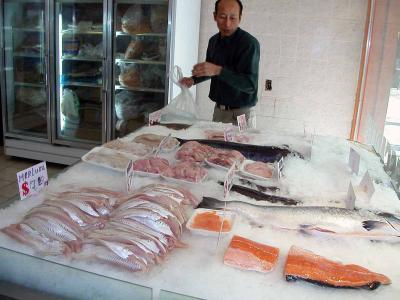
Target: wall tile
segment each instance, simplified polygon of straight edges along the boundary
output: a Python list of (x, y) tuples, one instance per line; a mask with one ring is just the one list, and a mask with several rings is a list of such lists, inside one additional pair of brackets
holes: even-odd
[[(333, 17), (338, 18), (344, 19), (348, 19), (350, 14), (350, 0), (335, 0), (334, 2), (333, 0), (332, 15)], [(367, 0), (363, 0), (361, 1), (365, 1)]]
[[(349, 13), (349, 18), (355, 21), (364, 23), (366, 18), (367, 11), (368, 5), (368, 0), (349, 0)], [(399, 7), (400, 9), (400, 4)]]
[(260, 48), (262, 52), (265, 57), (272, 56), (279, 56), (280, 54), (280, 36), (278, 35), (263, 35), (261, 41)]
[(302, 0), (300, 1), (299, 2), (299, 14), (303, 16), (309, 17), (313, 17), (317, 14), (322, 17), (327, 17), (331, 16), (332, 12), (332, 9), (334, 0)]
[(283, 57), (293, 58), (297, 57), (297, 52), (298, 36), (296, 35), (281, 35), (280, 40), (280, 55)]
[(333, 32), (332, 37), (334, 40), (349, 41), (358, 41), (361, 43), (363, 38), (364, 30), (364, 24), (360, 22), (357, 22), (349, 20), (333, 19), (332, 24), (332, 28)]
[[(367, 0), (245, 0), (241, 27), (255, 36), (260, 41), (261, 51), (259, 82), (259, 102), (257, 106), (257, 124), (266, 128), (278, 128), (282, 130), (297, 130), (305, 125), (316, 129), (316, 133), (335, 135), (347, 138), (351, 125), (362, 45)], [(216, 32), (216, 26), (210, 15), (213, 10), (214, 1), (203, 0), (201, 33), (199, 53), (204, 55), (209, 37)], [(212, 114), (213, 106), (208, 97), (208, 84), (203, 84), (196, 89), (207, 114)], [(265, 79), (272, 79), (272, 91), (264, 91)]]

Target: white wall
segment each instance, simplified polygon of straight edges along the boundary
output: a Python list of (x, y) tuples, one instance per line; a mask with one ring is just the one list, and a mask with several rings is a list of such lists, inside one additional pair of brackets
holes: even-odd
[[(292, 132), (297, 129), (301, 133), (304, 127), (319, 134), (332, 135), (348, 138), (351, 126), (362, 45), (367, 4), (368, 0), (242, 0), (244, 6), (241, 27), (257, 37), (261, 46), (259, 90), (259, 101), (257, 105), (257, 128), (275, 128)], [(204, 60), (209, 37), (218, 31), (212, 16), (215, 0), (202, 0), (200, 32), (199, 61)], [(212, 119), (213, 104), (208, 98), (209, 82), (197, 86), (197, 98), (202, 104), (202, 114), (204, 118)], [(264, 91), (264, 79), (272, 79), (273, 91)]]

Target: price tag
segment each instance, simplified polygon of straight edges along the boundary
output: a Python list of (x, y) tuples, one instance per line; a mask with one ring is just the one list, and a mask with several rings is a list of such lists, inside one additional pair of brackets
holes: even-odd
[(361, 181), (359, 186), (361, 190), (367, 194), (368, 200), (370, 200), (372, 196), (375, 191), (375, 189), (373, 181), (368, 171), (367, 171)]
[(350, 180), (347, 197), (345, 203), (345, 208), (353, 210), (355, 207), (356, 196), (355, 192), (354, 187), (351, 181)]
[(244, 132), (247, 128), (247, 124), (246, 115), (244, 114), (237, 116), (237, 122), (239, 127), (239, 131), (242, 132)]
[(229, 193), (231, 189), (232, 185), (232, 183), (236, 168), (236, 163), (235, 165), (234, 163), (228, 171), (225, 178), (224, 183), (224, 199), (226, 199), (229, 197)]
[(133, 162), (134, 161), (130, 160), (126, 168), (126, 181), (127, 191), (128, 193), (132, 193), (133, 191), (133, 181), (134, 177)]
[(357, 176), (359, 172), (360, 159), (360, 155), (352, 148), (350, 148), (349, 159), (349, 165), (353, 173), (355, 173)]
[(151, 126), (155, 124), (156, 123), (160, 123), (161, 119), (162, 111), (162, 109), (155, 111), (149, 114), (149, 126)]
[(229, 127), (224, 129), (224, 141), (226, 141), (230, 142), (234, 141), (234, 129), (233, 127)]
[(273, 176), (272, 176), (276, 181), (280, 180), (282, 176), (283, 162), (283, 157), (281, 157), (279, 161), (274, 164)]
[(47, 171), (46, 162), (42, 162), (31, 167), (19, 172), (16, 174), (17, 178), (20, 197), (21, 201), (27, 198), (40, 192), (44, 187), (48, 185), (48, 175)]

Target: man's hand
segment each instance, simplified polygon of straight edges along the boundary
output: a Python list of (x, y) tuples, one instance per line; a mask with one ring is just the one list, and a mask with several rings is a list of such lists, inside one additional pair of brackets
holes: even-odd
[(190, 77), (183, 77), (179, 82), (184, 86), (186, 86), (188, 88), (192, 87), (194, 83), (194, 80)]
[(220, 74), (222, 70), (222, 67), (208, 62), (205, 62), (197, 64), (193, 67), (192, 74), (192, 75), (197, 77), (208, 76), (215, 76)]

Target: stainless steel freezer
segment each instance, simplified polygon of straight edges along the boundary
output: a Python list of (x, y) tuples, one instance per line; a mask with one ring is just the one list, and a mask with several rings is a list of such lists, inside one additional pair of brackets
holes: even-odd
[[(0, 67), (3, 76), (1, 82), (5, 154), (68, 164), (74, 163), (90, 149), (111, 139), (122, 136), (147, 123), (148, 114), (166, 105), (174, 93), (172, 81), (168, 75), (170, 68), (176, 64), (187, 70), (197, 62), (200, 9), (200, 0), (191, 1), (179, 0), (103, 0), (2, 0), (1, 4), (1, 58)], [(185, 57), (175, 55), (174, 50), (188, 44)]]

